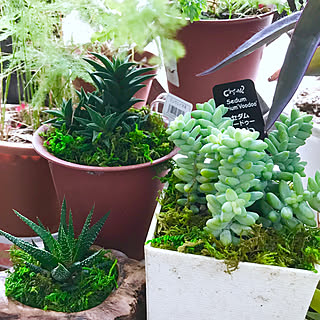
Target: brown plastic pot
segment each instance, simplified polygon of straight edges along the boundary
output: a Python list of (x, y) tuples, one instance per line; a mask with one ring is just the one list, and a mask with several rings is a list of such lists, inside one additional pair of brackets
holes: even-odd
[(34, 150), (31, 144), (0, 142), (0, 194), (1, 198), (0, 205), (0, 228), (16, 236), (27, 237), (37, 235), (13, 213), (12, 209), (16, 210), (35, 222), (39, 218), (43, 224), (49, 228), (51, 232), (56, 232), (59, 224), (59, 207), (51, 176), (47, 161), (39, 156)]
[(119, 167), (99, 167), (80, 165), (61, 160), (49, 153), (43, 145), (43, 140), (38, 134), (46, 130), (48, 126), (42, 126), (35, 133), (33, 137), (33, 145), (38, 154), (48, 160), (60, 204), (65, 196), (68, 207), (72, 209), (74, 220), (75, 232), (79, 234), (88, 213), (95, 205), (94, 222), (110, 211), (110, 215), (99, 236), (96, 243), (104, 247), (117, 249), (138, 260), (143, 258), (143, 246), (156, 204), (156, 199), (163, 186), (155, 176), (161, 176), (166, 173), (161, 167), (165, 161), (171, 158), (176, 154), (176, 150), (165, 156), (152, 162), (142, 164)]
[(215, 85), (244, 79), (250, 79), (255, 80), (258, 70), (260, 61), (262, 56), (263, 48), (257, 50), (251, 54), (222, 68), (214, 73), (207, 76), (197, 77), (196, 75), (208, 69), (222, 60), (253, 35), (271, 23), (273, 15), (273, 12), (262, 15), (240, 19), (220, 20), (203, 20), (190, 23), (179, 31), (177, 35), (177, 39), (182, 42), (186, 50), (186, 55), (177, 62), (177, 71), (167, 69), (167, 72), (175, 72), (179, 80), (179, 87), (168, 81), (169, 92), (190, 102), (195, 106), (196, 103), (202, 103), (209, 100), (213, 96), (212, 89)]

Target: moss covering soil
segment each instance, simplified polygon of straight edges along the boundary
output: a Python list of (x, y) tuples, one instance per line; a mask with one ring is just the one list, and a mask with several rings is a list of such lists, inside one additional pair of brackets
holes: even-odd
[(131, 114), (139, 114), (144, 120), (140, 124), (136, 124), (135, 129), (130, 132), (124, 133), (121, 127), (118, 127), (110, 138), (110, 145), (107, 146), (100, 141), (99, 136), (92, 142), (91, 140), (78, 133), (69, 134), (67, 130), (63, 127), (61, 129), (51, 128), (44, 136), (45, 141), (44, 145), (50, 153), (63, 160), (83, 165), (107, 167), (132, 165), (144, 163), (158, 159), (170, 153), (173, 149), (173, 143), (169, 141), (165, 126), (161, 116), (155, 113), (150, 113), (150, 109), (143, 108), (139, 110), (131, 109)]
[(117, 286), (118, 271), (116, 266), (117, 261), (105, 256), (100, 257), (96, 262), (94, 266), (89, 268), (83, 267), (81, 271), (74, 274), (68, 282), (62, 283), (53, 280), (49, 274), (32, 272), (26, 263), (38, 263), (31, 256), (16, 247), (12, 247), (10, 250), (11, 259), (14, 266), (14, 271), (8, 271), (8, 275), (5, 283), (6, 295), (11, 298), (29, 306), (46, 310), (50, 310), (64, 312), (76, 312), (89, 309), (102, 303)]
[(263, 228), (261, 224), (252, 226), (252, 231), (250, 235), (245, 237), (241, 237), (239, 244), (232, 244), (225, 246), (211, 234), (203, 230), (207, 220), (212, 217), (205, 206), (203, 206), (203, 211), (198, 214), (194, 214), (188, 207), (180, 207), (175, 204), (180, 195), (175, 189), (175, 185), (174, 176), (170, 176), (166, 178), (169, 185), (159, 200), (162, 207), (161, 211), (157, 217), (157, 227), (154, 239), (149, 241), (153, 247), (193, 254), (208, 256), (221, 260), (225, 260), (228, 272), (234, 271), (238, 266), (239, 262), (248, 262), (261, 264), (295, 268), (309, 270), (316, 272), (315, 265), (320, 263), (320, 229), (308, 227), (301, 227), (294, 230), (290, 230), (286, 228), (280, 231), (270, 228)]

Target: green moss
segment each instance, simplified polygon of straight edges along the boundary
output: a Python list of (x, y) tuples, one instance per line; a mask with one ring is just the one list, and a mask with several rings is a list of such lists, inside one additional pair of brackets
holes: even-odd
[(69, 134), (65, 128), (50, 130), (44, 136), (45, 140), (44, 144), (49, 152), (61, 159), (75, 163), (92, 166), (120, 166), (140, 164), (155, 160), (166, 155), (173, 150), (173, 144), (167, 140), (166, 129), (162, 120), (158, 114), (150, 114), (146, 108), (139, 110), (130, 110), (134, 114), (139, 114), (147, 120), (136, 125), (134, 130), (125, 134), (121, 128), (117, 128), (110, 140), (110, 144), (108, 147), (99, 140), (99, 135), (95, 138), (94, 142), (79, 133)]
[(32, 272), (27, 266), (26, 262), (36, 264), (37, 262), (28, 254), (15, 247), (10, 252), (12, 261), (14, 265), (14, 271), (8, 271), (8, 276), (5, 283), (6, 295), (26, 305), (46, 310), (51, 310), (63, 312), (76, 312), (89, 309), (102, 303), (117, 285), (117, 280), (118, 274), (116, 266), (116, 260), (111, 259), (104, 256), (99, 259), (93, 267), (83, 267), (81, 271), (75, 274), (68, 282), (63, 284), (53, 280), (49, 274)]
[(160, 200), (160, 203), (164, 205), (162, 210), (157, 217), (158, 222), (154, 240), (149, 241), (153, 247), (200, 255), (208, 256), (224, 260), (226, 264), (228, 273), (237, 268), (240, 261), (262, 264), (303, 269), (315, 271), (315, 264), (320, 263), (320, 229), (308, 227), (300, 227), (294, 230), (290, 230), (285, 228), (280, 231), (270, 228), (264, 228), (260, 225), (253, 225), (251, 234), (245, 237), (241, 237), (239, 244), (232, 244), (225, 246), (211, 234), (208, 233), (202, 229), (211, 215), (205, 209), (199, 214), (195, 214), (186, 207), (181, 207), (174, 205), (176, 202), (177, 192), (173, 187), (173, 176), (165, 178), (170, 182), (165, 194)]

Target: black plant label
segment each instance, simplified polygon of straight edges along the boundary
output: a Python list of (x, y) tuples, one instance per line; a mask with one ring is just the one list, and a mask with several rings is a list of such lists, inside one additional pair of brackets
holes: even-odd
[(235, 128), (246, 129), (252, 131), (256, 131), (260, 132), (260, 139), (264, 138), (264, 123), (257, 95), (253, 81), (249, 79), (227, 83), (216, 85), (213, 89), (213, 96), (217, 106), (224, 104), (228, 109), (226, 116), (230, 117), (233, 121), (233, 125)]

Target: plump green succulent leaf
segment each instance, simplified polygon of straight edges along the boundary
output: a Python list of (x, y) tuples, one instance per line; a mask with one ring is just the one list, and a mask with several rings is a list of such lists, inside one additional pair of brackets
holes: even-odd
[(49, 252), (39, 248), (35, 247), (31, 244), (23, 240), (9, 234), (1, 230), (0, 231), (0, 235), (2, 235), (21, 249), (29, 254), (41, 263), (42, 266), (50, 271), (57, 266), (58, 262), (58, 260), (54, 255)]
[(70, 278), (71, 274), (71, 273), (63, 264), (59, 263), (58, 263), (57, 267), (54, 268), (51, 272), (52, 278), (56, 280), (57, 281), (61, 282), (65, 282), (66, 280)]
[(250, 39), (245, 42), (227, 57), (217, 64), (203, 72), (198, 75), (200, 76), (204, 76), (212, 73), (237, 60), (253, 52), (260, 47), (276, 39), (288, 31), (294, 28), (296, 23), (299, 19), (301, 15), (301, 12), (296, 12), (279, 20), (266, 27), (252, 36)]
[(317, 0), (309, 0), (305, 8), (302, 13), (292, 36), (281, 71), (280, 73), (268, 118), (266, 122), (266, 130), (270, 129), (290, 100), (296, 91), (318, 46), (320, 38), (320, 29), (318, 24), (320, 13), (320, 2)]

